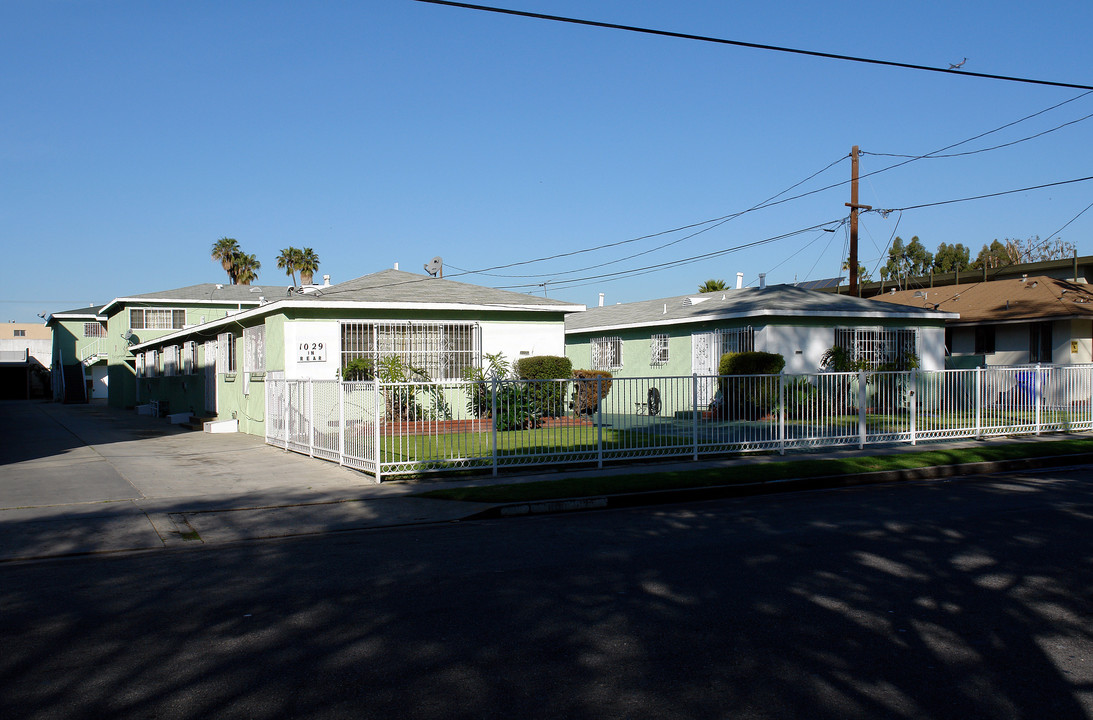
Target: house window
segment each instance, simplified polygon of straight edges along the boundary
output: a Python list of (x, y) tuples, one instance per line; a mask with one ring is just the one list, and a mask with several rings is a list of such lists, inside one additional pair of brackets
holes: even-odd
[(1029, 348), (1029, 363), (1049, 363), (1053, 361), (1053, 349), (1052, 326), (1051, 322), (1030, 323), (1029, 330)]
[(266, 368), (265, 359), (265, 325), (244, 328), (243, 334), (244, 344), (244, 372), (264, 372)]
[(236, 354), (234, 336), (230, 333), (218, 335), (216, 372), (220, 374), (236, 372)]
[(466, 368), (481, 367), (480, 329), (477, 323), (412, 323), (408, 322), (374, 323), (344, 322), (341, 326), (341, 368), (345, 368), (350, 361), (360, 358), (371, 359), (375, 368), (383, 357), (397, 356), (408, 366), (424, 371), (432, 380), (460, 379)]
[(164, 347), (163, 358), (163, 373), (165, 377), (177, 376), (178, 372), (179, 346), (175, 345)]
[(651, 338), (651, 365), (658, 366), (666, 364), (669, 360), (669, 336), (666, 334), (654, 334)]
[(882, 366), (896, 365), (902, 367), (911, 356), (916, 354), (917, 342), (916, 331), (909, 329), (895, 329), (836, 328), (835, 333), (835, 346), (843, 349), (849, 352), (854, 362), (863, 362), (869, 369), (876, 369)]
[(88, 323), (84, 323), (84, 328), (83, 333), (85, 338), (101, 338), (106, 337), (106, 328), (101, 323), (93, 322)]
[(131, 308), (130, 313), (130, 329), (136, 330), (143, 329), (161, 330), (182, 329), (185, 325), (185, 310), (179, 309), (139, 308)]
[(995, 353), (995, 326), (979, 326), (974, 329), (974, 354), (991, 354)]
[(720, 339), (720, 353), (719, 357), (727, 353), (750, 352), (754, 350), (754, 331), (751, 326), (741, 328), (723, 329), (718, 331)]
[(27, 332), (23, 329), (16, 329), (14, 330), (13, 331), (13, 336), (16, 337), (25, 337)]
[(623, 367), (623, 349), (621, 337), (602, 337), (592, 339), (591, 343), (592, 363), (592, 370), (614, 370)]
[(182, 374), (189, 375), (196, 373), (197, 359), (197, 343), (194, 341), (188, 341), (183, 344), (182, 355)]

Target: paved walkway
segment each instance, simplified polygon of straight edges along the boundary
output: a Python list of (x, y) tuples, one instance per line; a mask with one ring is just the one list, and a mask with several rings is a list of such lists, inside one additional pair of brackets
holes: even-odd
[[(17, 401), (0, 403), (0, 562), (91, 553), (161, 549), (245, 540), (460, 520), (495, 506), (411, 497), (424, 489), (475, 484), (508, 483), (541, 480), (563, 474), (569, 477), (704, 467), (741, 467), (786, 459), (775, 454), (695, 463), (653, 463), (584, 470), (530, 472), (520, 475), (375, 483), (368, 475), (266, 445), (261, 438), (242, 434), (208, 434), (181, 429), (162, 420), (98, 405), (69, 405)], [(867, 449), (870, 455), (913, 451), (925, 447), (899, 446)], [(817, 453), (826, 458), (861, 454), (856, 448)], [(972, 445), (947, 442), (946, 447)]]

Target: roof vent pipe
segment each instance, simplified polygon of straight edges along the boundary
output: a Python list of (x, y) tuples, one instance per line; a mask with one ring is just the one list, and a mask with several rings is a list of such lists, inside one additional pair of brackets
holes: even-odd
[(758, 277), (759, 277), (759, 289), (766, 289), (766, 273), (760, 273)]
[(736, 289), (743, 289), (744, 273), (742, 272), (737, 272)]
[(399, 263), (397, 262), (395, 262), (393, 266), (394, 271), (395, 270), (399, 270)]
[(604, 307), (605, 293), (601, 292), (598, 295), (598, 301), (599, 307)]
[(328, 274), (324, 274), (323, 277), (323, 281), (324, 287), (329, 286), (330, 284), (330, 277), (332, 277)]

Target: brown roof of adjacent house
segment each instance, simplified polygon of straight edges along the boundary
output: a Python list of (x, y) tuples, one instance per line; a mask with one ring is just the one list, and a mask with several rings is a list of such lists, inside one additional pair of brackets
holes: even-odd
[(872, 299), (901, 305), (934, 309), (959, 314), (959, 319), (949, 322), (953, 325), (1075, 318), (1093, 318), (1093, 292), (1088, 285), (1042, 276), (970, 283), (917, 290), (900, 291), (876, 296)]

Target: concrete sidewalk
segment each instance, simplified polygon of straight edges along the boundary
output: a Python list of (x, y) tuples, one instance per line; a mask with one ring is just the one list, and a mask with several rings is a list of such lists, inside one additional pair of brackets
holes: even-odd
[[(206, 434), (183, 430), (162, 420), (97, 405), (64, 405), (28, 402), (0, 402), (0, 562), (84, 554), (189, 547), (247, 540), (454, 521), (476, 516), (607, 506), (609, 502), (546, 503), (524, 508), (426, 499), (411, 496), (428, 489), (576, 477), (717, 467), (744, 472), (758, 464), (807, 457), (836, 458), (863, 454), (854, 448), (782, 456), (760, 455), (699, 462), (655, 462), (598, 469), (526, 471), (516, 475), (374, 483), (368, 475), (266, 445), (261, 438), (240, 434)], [(892, 454), (939, 447), (954, 448), (983, 444), (966, 441), (914, 446), (868, 447), (868, 455)], [(1050, 441), (1052, 436), (989, 440), (993, 443)]]

